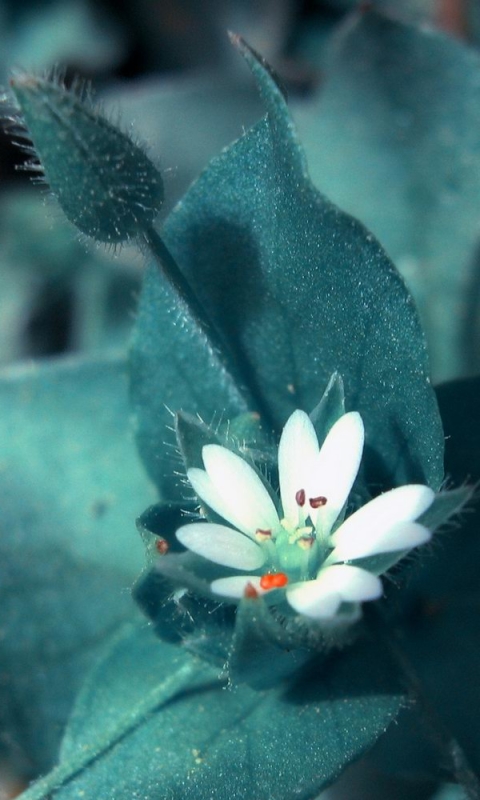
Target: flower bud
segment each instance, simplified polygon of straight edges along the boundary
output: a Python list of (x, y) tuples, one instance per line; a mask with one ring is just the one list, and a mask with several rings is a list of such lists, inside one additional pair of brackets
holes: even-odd
[(90, 100), (82, 98), (78, 92), (66, 90), (59, 81), (24, 74), (12, 78), (11, 85), (22, 114), (24, 123), (35, 148), (47, 181), (67, 217), (86, 235), (100, 241), (114, 244), (129, 240), (151, 226), (163, 202), (163, 183), (160, 173), (141, 148), (103, 116), (92, 104)]

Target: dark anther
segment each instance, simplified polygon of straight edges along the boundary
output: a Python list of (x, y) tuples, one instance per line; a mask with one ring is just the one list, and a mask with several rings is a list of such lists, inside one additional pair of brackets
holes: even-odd
[(323, 506), (327, 503), (327, 498), (323, 496), (317, 496), (319, 497), (309, 498), (309, 502), (310, 506), (314, 509), (317, 509)]
[(296, 492), (295, 497), (296, 502), (300, 507), (304, 506), (306, 499), (305, 489), (301, 489)]

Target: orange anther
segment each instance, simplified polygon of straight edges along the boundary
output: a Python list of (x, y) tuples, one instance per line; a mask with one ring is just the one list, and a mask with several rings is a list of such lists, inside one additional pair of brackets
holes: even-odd
[(266, 590), (270, 590), (276, 588), (281, 588), (285, 586), (288, 582), (288, 576), (284, 573), (281, 572), (277, 573), (271, 573), (263, 575), (260, 580), (260, 585), (262, 589)]

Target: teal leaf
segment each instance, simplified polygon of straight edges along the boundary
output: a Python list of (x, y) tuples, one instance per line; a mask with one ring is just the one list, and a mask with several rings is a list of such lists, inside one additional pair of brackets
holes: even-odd
[(2, 534), (0, 540), (0, 604), (2, 611), (0, 706), (1, 739), (11, 747), (10, 759), (24, 775), (34, 775), (52, 765), (67, 716), (83, 678), (96, 656), (102, 639), (134, 613), (129, 590), (143, 563), (142, 546), (134, 527), (134, 517), (155, 495), (140, 469), (128, 427), (127, 381), (124, 362), (115, 358), (93, 362), (71, 360), (47, 363), (43, 366), (21, 367), (5, 370), (0, 381), (0, 507)]
[(144, 800), (191, 796), (198, 800), (216, 800), (227, 796), (235, 800), (250, 797), (278, 798), (310, 798), (335, 780), (342, 770), (374, 742), (397, 713), (403, 698), (390, 664), (369, 641), (338, 656), (320, 672), (313, 668), (304, 673), (298, 685), (259, 692), (245, 686), (226, 688), (216, 669), (200, 666), (190, 655), (174, 646), (160, 643), (146, 627), (130, 627), (105, 650), (104, 657), (88, 679), (78, 699), (62, 748), (60, 766), (25, 794), (25, 800), (45, 799), (55, 789), (55, 799), (68, 800), (81, 796), (128, 800), (139, 795)]
[[(369, 464), (368, 479), (381, 486), (420, 480), (438, 488), (443, 478), (443, 437), (434, 394), (429, 384), (424, 339), (412, 301), (403, 283), (378, 243), (360, 224), (334, 207), (314, 189), (283, 96), (265, 69), (247, 49), (243, 49), (268, 109), (267, 117), (214, 160), (166, 221), (163, 236), (215, 329), (220, 331), (243, 372), (254, 402), (249, 410), (260, 413), (263, 421), (278, 433), (291, 412), (298, 406), (312, 412), (334, 371), (344, 379), (348, 409), (360, 411), (366, 424)], [(170, 466), (161, 453), (169, 420), (165, 407), (198, 414), (209, 424), (216, 418), (228, 419), (245, 411), (225, 388), (219, 373), (197, 353), (194, 334), (171, 313), (172, 296), (154, 267), (150, 267), (145, 278), (132, 350), (132, 395), (137, 421), (140, 450), (152, 478), (166, 491), (178, 494), (178, 488), (164, 480)]]
[(477, 51), (431, 27), (412, 26), (397, 21), (404, 4), (395, 3), (395, 20), (374, 11), (363, 11), (342, 30), (332, 51), (321, 90), (311, 102), (296, 105), (295, 118), (308, 155), (312, 180), (338, 205), (362, 221), (376, 235), (405, 278), (418, 305), (427, 336), (435, 381), (454, 377), (479, 368), (478, 336), (471, 333), (478, 314), (478, 291), (471, 291), (478, 280), (478, 238), (477, 211), (480, 179), (480, 58)]

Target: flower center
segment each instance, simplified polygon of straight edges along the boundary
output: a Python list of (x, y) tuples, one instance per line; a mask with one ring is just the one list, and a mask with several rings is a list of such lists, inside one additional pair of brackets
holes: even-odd
[(281, 519), (279, 528), (257, 528), (255, 532), (255, 540), (265, 549), (266, 563), (272, 571), (262, 576), (260, 584), (263, 590), (281, 588), (286, 585), (288, 581), (308, 580), (315, 575), (324, 557), (324, 548), (319, 545), (317, 533), (311, 519), (313, 511), (326, 505), (328, 499), (322, 495), (308, 497), (306, 489), (301, 488), (295, 494), (295, 499), (299, 512), (296, 522), (290, 518)]
[(299, 510), (297, 521), (286, 517), (281, 520), (281, 528), (277, 531), (268, 532), (260, 530), (255, 531), (257, 540), (268, 547), (268, 560), (274, 569), (282, 572), (278, 573), (287, 576), (290, 581), (307, 580), (315, 575), (325, 556), (324, 550), (312, 519), (315, 515), (314, 511), (327, 504), (327, 498), (322, 495), (309, 497), (306, 490), (302, 488), (295, 492), (295, 501)]

